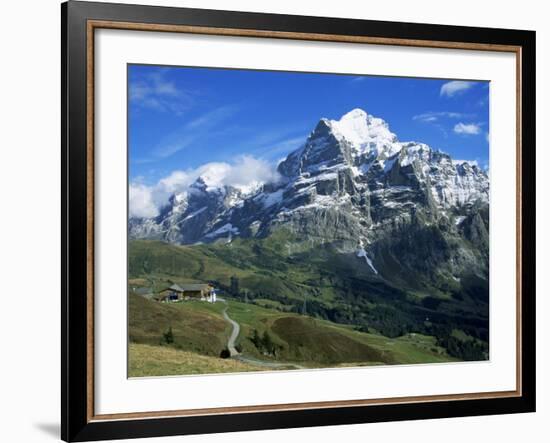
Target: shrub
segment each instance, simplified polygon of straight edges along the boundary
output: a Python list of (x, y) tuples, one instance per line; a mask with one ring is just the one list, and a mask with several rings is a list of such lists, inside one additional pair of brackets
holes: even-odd
[(225, 359), (229, 358), (230, 356), (230, 351), (226, 348), (225, 348), (221, 351), (220, 356), (220, 358)]
[(163, 333), (163, 343), (167, 344), (171, 344), (174, 343), (174, 339), (173, 332), (171, 326), (170, 326), (167, 331), (168, 332)]

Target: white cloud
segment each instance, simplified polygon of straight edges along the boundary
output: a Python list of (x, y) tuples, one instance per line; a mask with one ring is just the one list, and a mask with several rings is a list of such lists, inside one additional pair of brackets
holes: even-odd
[(197, 175), (192, 172), (177, 171), (172, 172), (169, 176), (163, 178), (159, 181), (157, 186), (168, 193), (172, 193), (180, 191), (186, 188), (197, 178)]
[(215, 188), (227, 185), (235, 187), (245, 191), (253, 185), (274, 182), (280, 178), (273, 165), (264, 160), (247, 155), (244, 155), (237, 158), (235, 162), (231, 164), (224, 162), (213, 162), (205, 164), (191, 171), (186, 172), (187, 176), (194, 182), (199, 176), (203, 179), (208, 187)]
[(261, 159), (257, 159), (251, 156), (242, 156), (237, 161), (237, 162), (227, 171), (222, 183), (244, 189), (255, 183), (266, 183), (278, 181), (280, 178), (273, 165)]
[(140, 184), (130, 184), (129, 189), (129, 213), (130, 217), (142, 217), (146, 218), (158, 215), (158, 209), (153, 199), (153, 191), (150, 187)]
[(461, 113), (455, 112), (442, 111), (440, 112), (428, 112), (416, 115), (412, 117), (413, 120), (428, 123), (432, 123), (437, 121), (443, 118), (456, 119), (465, 117), (466, 115)]
[(481, 126), (479, 124), (471, 123), (467, 124), (460, 122), (455, 125), (453, 129), (455, 133), (459, 134), (468, 135), (475, 135), (480, 134), (481, 130)]
[(160, 209), (165, 205), (172, 194), (186, 191), (199, 177), (203, 179), (207, 187), (211, 189), (221, 187), (226, 185), (235, 187), (245, 192), (258, 185), (278, 181), (280, 177), (276, 170), (274, 165), (251, 156), (245, 155), (238, 157), (234, 163), (218, 162), (207, 163), (195, 169), (190, 169), (185, 171), (177, 170), (159, 180), (154, 186), (148, 186), (135, 182), (130, 184), (129, 212), (131, 217), (153, 217), (159, 214)]
[(463, 81), (451, 81), (442, 85), (440, 92), (440, 96), (448, 97), (452, 97), (457, 94), (465, 91), (471, 88), (474, 84), (473, 82)]

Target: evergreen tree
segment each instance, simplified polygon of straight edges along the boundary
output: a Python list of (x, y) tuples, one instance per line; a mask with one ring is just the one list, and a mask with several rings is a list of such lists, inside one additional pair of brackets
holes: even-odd
[(275, 354), (275, 346), (269, 333), (265, 330), (262, 339), (262, 344), (264, 349), (268, 354), (273, 355)]
[(258, 331), (255, 329), (254, 328), (252, 335), (251, 339), (250, 339), (257, 349), (260, 349), (262, 345), (262, 341), (260, 338)]
[(171, 325), (167, 331), (168, 332), (163, 333), (163, 337), (164, 343), (169, 344), (175, 343), (174, 342), (174, 338), (173, 333)]
[(239, 295), (239, 281), (237, 277), (236, 276), (232, 276), (230, 280), (230, 290), (232, 294), (232, 295), (237, 296)]

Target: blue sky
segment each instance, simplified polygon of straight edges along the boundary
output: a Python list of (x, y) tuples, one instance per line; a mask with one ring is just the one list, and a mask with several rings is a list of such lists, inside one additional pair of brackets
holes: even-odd
[(488, 167), (489, 86), (487, 82), (455, 81), (448, 80), (243, 70), (128, 65), (129, 119), (129, 164), (130, 182), (151, 186), (177, 171), (194, 170), (209, 162), (224, 162), (232, 164), (244, 155), (272, 165), (300, 145), (322, 117), (337, 119), (352, 109), (360, 108), (373, 115), (385, 119), (401, 141), (419, 141), (449, 153), (456, 159), (475, 160), (483, 167)]

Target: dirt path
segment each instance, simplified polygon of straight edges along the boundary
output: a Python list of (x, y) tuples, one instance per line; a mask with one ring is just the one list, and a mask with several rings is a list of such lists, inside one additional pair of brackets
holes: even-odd
[(241, 354), (234, 357), (237, 360), (247, 363), (253, 364), (259, 366), (273, 368), (277, 368), (300, 369), (306, 369), (306, 368), (297, 364), (293, 363), (278, 363), (265, 361), (249, 357), (246, 357)]
[(227, 305), (223, 312), (223, 318), (233, 326), (232, 331), (228, 340), (227, 346), (231, 357), (234, 357), (240, 354), (235, 347), (235, 342), (240, 332), (240, 325), (234, 320), (229, 317), (227, 313), (228, 307)]

